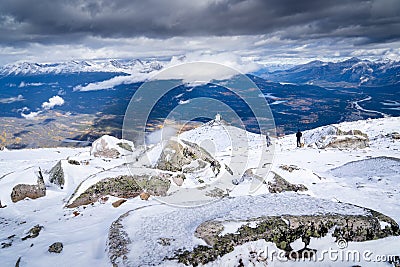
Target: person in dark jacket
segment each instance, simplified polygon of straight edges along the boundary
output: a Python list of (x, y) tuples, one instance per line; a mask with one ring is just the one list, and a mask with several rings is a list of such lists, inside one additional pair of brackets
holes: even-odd
[(300, 130), (298, 128), (297, 134), (296, 132), (297, 143), (297, 147), (301, 147), (301, 140), (302, 134)]

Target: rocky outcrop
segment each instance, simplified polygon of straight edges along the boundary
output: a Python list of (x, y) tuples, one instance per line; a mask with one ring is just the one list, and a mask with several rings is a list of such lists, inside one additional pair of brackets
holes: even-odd
[(304, 191), (309, 190), (302, 184), (292, 184), (287, 181), (283, 178), (277, 174), (275, 173), (273, 180), (268, 182), (268, 189), (270, 193), (279, 193), (287, 191), (292, 191), (296, 192), (300, 191)]
[[(173, 258), (186, 265), (191, 265), (195, 266), (213, 261), (222, 256), (233, 251), (235, 246), (241, 245), (247, 242), (263, 239), (269, 242), (275, 243), (278, 248), (284, 250), (286, 255), (291, 260), (300, 255), (306, 255), (313, 256), (317, 250), (307, 247), (309, 246), (311, 237), (317, 238), (324, 237), (331, 228), (336, 227), (333, 235), (337, 240), (342, 239), (349, 241), (361, 241), (372, 240), (400, 234), (399, 227), (395, 221), (385, 215), (375, 212), (365, 215), (344, 215), (336, 214), (309, 216), (274, 216), (263, 218), (256, 218), (250, 221), (256, 226), (250, 225), (249, 221), (244, 221), (242, 226), (234, 233), (229, 233), (221, 236), (223, 229), (223, 224), (218, 221), (207, 221), (198, 226), (195, 232), (196, 236), (203, 239), (209, 246), (200, 245), (196, 247), (191, 251), (186, 250), (177, 252)], [(291, 246), (291, 243), (299, 239), (303, 240), (304, 248), (298, 251), (294, 251)], [(388, 225), (385, 229), (381, 229), (380, 223), (383, 219)], [(299, 253), (304, 251), (308, 253)]]
[(357, 149), (361, 149), (369, 146), (369, 140), (368, 135), (364, 133), (359, 130), (354, 130), (344, 131), (333, 125), (329, 125), (311, 130), (304, 133), (305, 144), (309, 146), (315, 146), (320, 149), (329, 148)]
[(109, 178), (104, 179), (91, 186), (83, 193), (74, 200), (71, 204), (67, 205), (68, 208), (73, 208), (78, 206), (91, 204), (97, 201), (102, 197), (109, 195), (121, 198), (133, 198), (137, 196), (145, 190), (151, 195), (160, 196), (165, 196), (169, 188), (171, 183), (167, 176), (155, 176), (147, 175), (137, 176), (122, 175), (117, 177)]
[(220, 163), (216, 160), (205, 150), (201, 147), (194, 143), (182, 140), (180, 142), (176, 140), (170, 139), (164, 146), (161, 154), (156, 164), (156, 168), (167, 171), (188, 173), (192, 173), (201, 170), (205, 168), (210, 167), (215, 175), (218, 175), (221, 169)]
[(133, 143), (131, 141), (123, 140), (107, 135), (105, 135), (93, 142), (90, 154), (96, 157), (107, 158), (118, 158), (122, 155), (126, 155), (133, 151), (134, 147)]
[(11, 196), (11, 200), (15, 203), (26, 198), (34, 199), (42, 197), (46, 195), (46, 189), (41, 171), (39, 171), (39, 172), (36, 185), (20, 184), (16, 185), (12, 190)]
[(48, 251), (51, 253), (61, 253), (63, 249), (63, 243), (59, 242), (57, 242), (53, 243), (53, 244), (49, 246)]
[(50, 170), (49, 175), (49, 181), (54, 184), (58, 185), (62, 189), (64, 185), (65, 181), (65, 177), (64, 172), (62, 165), (62, 161), (61, 160)]

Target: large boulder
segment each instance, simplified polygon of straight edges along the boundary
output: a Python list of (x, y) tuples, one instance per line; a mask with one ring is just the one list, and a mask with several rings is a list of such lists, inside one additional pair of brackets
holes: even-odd
[(130, 141), (116, 138), (108, 135), (105, 135), (93, 142), (90, 154), (96, 157), (109, 158), (118, 158), (123, 155), (126, 155), (132, 152), (134, 148), (134, 144)]
[(217, 176), (219, 174), (221, 167), (220, 163), (209, 154), (206, 150), (194, 143), (182, 140), (179, 141), (172, 139), (167, 141), (156, 164), (156, 168), (162, 170), (176, 172), (191, 173), (198, 172), (207, 168), (211, 168), (213, 173)]
[(26, 198), (34, 199), (42, 197), (46, 195), (46, 189), (43, 177), (41, 171), (39, 171), (39, 174), (37, 180), (37, 184), (35, 185), (23, 184), (19, 184), (15, 186), (12, 190), (11, 196), (11, 200), (15, 203)]
[(361, 149), (369, 146), (369, 140), (367, 135), (359, 130), (354, 130), (344, 131), (337, 127), (332, 125), (321, 127), (305, 132), (304, 137), (305, 144), (312, 147), (316, 147), (320, 149), (329, 148), (337, 148), (354, 149), (358, 148)]

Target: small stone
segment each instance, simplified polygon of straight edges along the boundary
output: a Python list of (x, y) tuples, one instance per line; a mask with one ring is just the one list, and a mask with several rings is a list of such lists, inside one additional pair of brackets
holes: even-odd
[(28, 235), (22, 238), (22, 240), (25, 240), (29, 238), (35, 238), (39, 235), (40, 231), (44, 228), (42, 227), (44, 226), (36, 225), (35, 226), (31, 228), (28, 232)]
[(115, 208), (119, 207), (119, 206), (127, 201), (126, 199), (120, 199), (112, 203), (112, 206)]
[(63, 243), (59, 242), (56, 242), (51, 245), (49, 247), (48, 251), (54, 253), (61, 253), (61, 252), (63, 249)]
[(148, 200), (150, 196), (151, 195), (147, 192), (144, 192), (140, 193), (140, 198), (143, 200)]
[(80, 162), (76, 160), (71, 159), (67, 161), (69, 162), (67, 163), (74, 165), (80, 165)]

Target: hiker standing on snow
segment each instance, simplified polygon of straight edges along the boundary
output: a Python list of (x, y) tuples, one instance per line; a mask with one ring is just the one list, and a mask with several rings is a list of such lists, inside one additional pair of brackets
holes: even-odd
[(296, 132), (297, 143), (297, 147), (301, 147), (301, 140), (302, 134), (300, 130), (298, 128), (297, 134)]
[(268, 132), (267, 131), (266, 138), (266, 143), (267, 147), (271, 146), (272, 145), (270, 137)]

